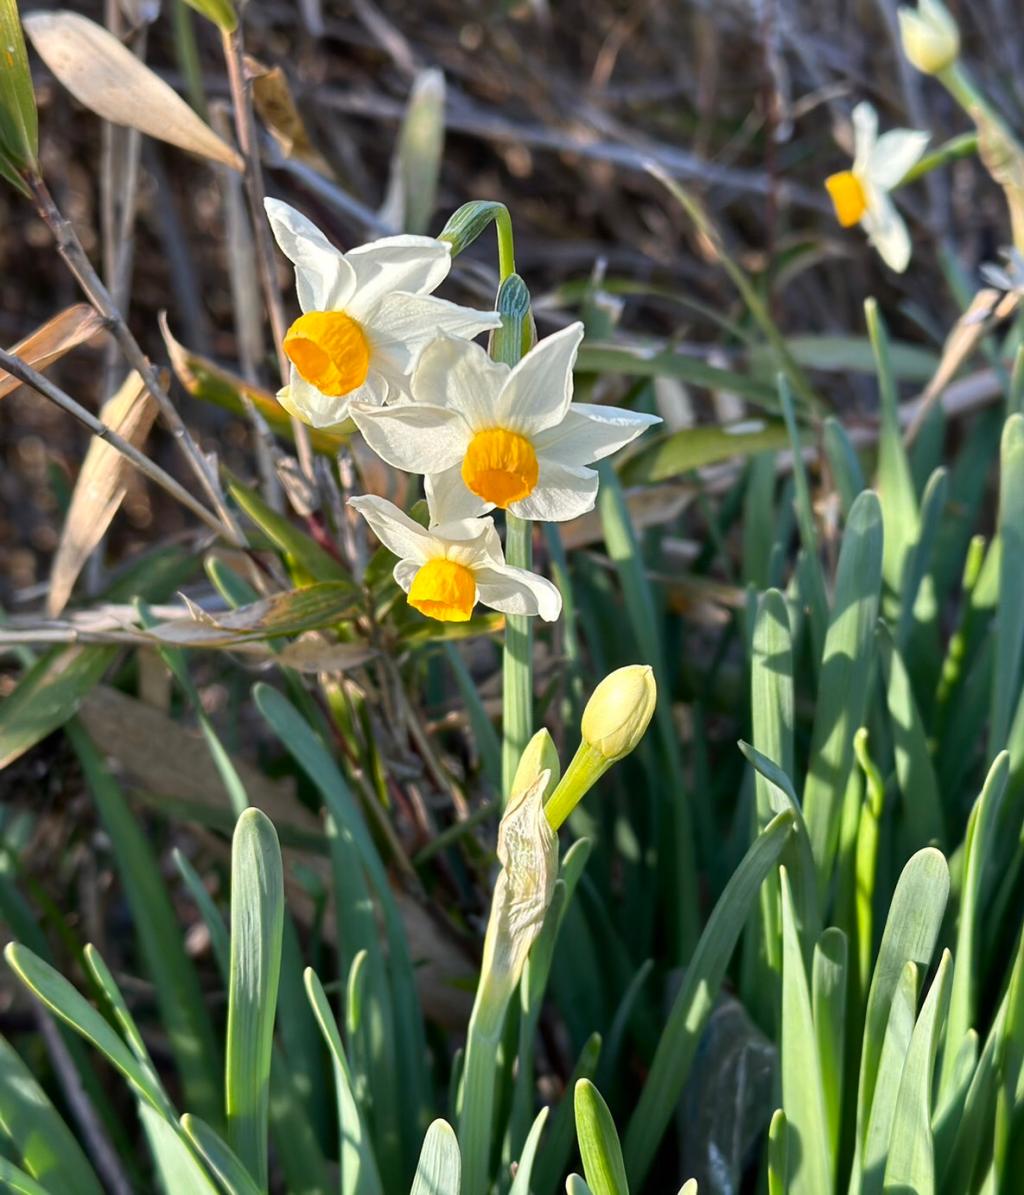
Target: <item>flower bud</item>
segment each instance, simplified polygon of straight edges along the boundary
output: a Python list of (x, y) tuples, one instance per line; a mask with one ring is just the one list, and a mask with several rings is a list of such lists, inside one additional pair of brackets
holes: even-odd
[(526, 791), (545, 770), (550, 774), (544, 795), (559, 782), (561, 771), (559, 757), (550, 733), (545, 729), (541, 729), (531, 739), (522, 753), (513, 779), (509, 796), (510, 801)]
[(632, 665), (616, 670), (601, 681), (585, 708), (581, 724), (582, 739), (610, 763), (619, 760), (634, 750), (645, 732), (655, 709), (657, 692), (653, 669), (648, 665)]
[(904, 54), (914, 67), (923, 73), (933, 75), (943, 72), (955, 62), (960, 53), (960, 36), (956, 22), (941, 0), (920, 0), (917, 9), (901, 7), (898, 12)]
[(615, 671), (600, 682), (586, 706), (581, 723), (582, 741), (568, 768), (545, 805), (544, 812), (552, 829), (557, 830), (586, 793), (611, 766), (634, 750), (645, 733), (656, 707), (657, 691), (653, 669), (646, 665), (632, 665)]

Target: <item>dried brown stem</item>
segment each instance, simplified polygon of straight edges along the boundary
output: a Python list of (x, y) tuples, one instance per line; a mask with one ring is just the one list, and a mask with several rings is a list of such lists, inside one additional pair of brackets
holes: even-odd
[[(291, 369), (283, 348), (287, 325), (277, 280), (274, 249), (264, 208), (265, 192), (251, 94), (245, 75), (241, 25), (234, 30), (223, 34), (222, 38), (234, 113), (238, 148), (245, 162), (244, 177), (262, 287), (269, 314), (282, 383), (286, 383)], [(314, 476), (312, 451), (308, 431), (304, 424), (293, 416), (291, 420), (298, 457), (303, 473), (312, 481)]]
[[(227, 529), (219, 518), (199, 501), (184, 487), (140, 451), (57, 386), (18, 357), (0, 349), (0, 367), (77, 419), (92, 432), (124, 455), (142, 473), (184, 505), (220, 536), (227, 536)], [(239, 541), (228, 535), (235, 543)]]
[[(217, 510), (216, 530), (237, 546), (244, 546), (244, 537), (226, 504), (215, 475), (181, 418), (160, 380), (158, 373), (135, 339), (107, 289), (92, 265), (71, 224), (59, 210), (41, 175), (27, 175), (25, 180), (31, 191), (38, 213), (53, 233), (58, 251), (92, 305), (103, 317), (131, 367), (137, 371), (157, 403), (165, 423)], [(213, 516), (162, 470), (157, 471), (189, 498), (190, 509), (200, 508), (207, 523)], [(67, 409), (72, 409), (12, 368), (10, 372)], [(67, 396), (63, 395), (71, 405), (101, 428), (102, 424)], [(53, 392), (61, 393), (44, 378), (30, 371)], [(136, 454), (152, 468), (157, 468), (141, 454)], [(144, 467), (133, 457), (133, 462), (144, 471)], [(13, 358), (21, 368), (28, 368)], [(116, 441), (106, 434), (112, 444)]]

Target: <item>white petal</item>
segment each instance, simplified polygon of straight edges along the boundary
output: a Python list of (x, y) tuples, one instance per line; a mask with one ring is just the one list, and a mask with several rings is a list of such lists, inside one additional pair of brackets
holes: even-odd
[(492, 426), (499, 394), (510, 373), (509, 367), (493, 361), (481, 346), (471, 341), (443, 335), (423, 348), (412, 377), (411, 390), (416, 401), (441, 405), (457, 410), (464, 416), (469, 427), (474, 432), (483, 427)]
[(573, 381), (572, 370), (584, 332), (582, 323), (577, 322), (537, 343), (512, 370), (502, 390), (495, 416), (497, 424), (514, 430), (534, 433), (556, 425), (564, 416), (572, 397)]
[(465, 453), (469, 435), (466, 425), (458, 414), (441, 407), (428, 404), (408, 403), (383, 407), (371, 407), (365, 404), (352, 403), (350, 412), (368, 445), (388, 464), (411, 473), (437, 473), (449, 468), (461, 460)]
[(873, 185), (888, 191), (897, 186), (908, 172), (921, 158), (930, 139), (930, 133), (907, 129), (894, 129), (882, 135), (876, 142), (867, 164), (866, 175)]
[(265, 199), (265, 208), (275, 238), (281, 250), (296, 267), (296, 287), (299, 303), (303, 312), (314, 310), (324, 311), (341, 309), (356, 288), (356, 273), (342, 255), (316, 226), (294, 208), (278, 200)]
[(410, 560), (421, 564), (436, 554), (431, 534), (388, 500), (372, 495), (351, 497), (347, 503), (357, 510), (365, 519), (380, 542), (403, 561)]
[(660, 417), (623, 409), (583, 403), (572, 403), (565, 417), (560, 424), (536, 435), (533, 442), (538, 455), (567, 465), (585, 465), (610, 455), (640, 435), (647, 428), (662, 421)]
[(449, 243), (422, 236), (400, 235), (381, 239), (350, 250), (344, 257), (356, 276), (358, 309), (365, 309), (393, 290), (427, 295), (435, 290), (449, 273), (451, 262), (451, 247)]
[(560, 522), (575, 518), (593, 509), (598, 488), (598, 473), (588, 468), (571, 466), (541, 458), (538, 483), (535, 489), (527, 498), (511, 504), (508, 509), (519, 517), (536, 521)]
[(469, 518), (451, 521), (431, 527), (430, 533), (440, 543), (444, 545), (446, 558), (473, 568), (491, 564), (504, 565), (504, 557), (500, 539), (491, 517), (481, 518)]
[(876, 191), (871, 194), (868, 212), (861, 222), (871, 242), (889, 267), (900, 274), (905, 270), (910, 260), (911, 244), (907, 227), (892, 201), (885, 192)]
[(561, 612), (562, 600), (560, 592), (550, 581), (526, 570), (512, 567), (491, 565), (474, 570), (479, 600), (485, 605), (508, 614), (539, 615), (546, 621), (555, 621)]
[(852, 115), (855, 151), (853, 167), (854, 173), (862, 173), (867, 167), (876, 143), (878, 121), (877, 112), (871, 104), (864, 101), (855, 106)]
[(494, 504), (486, 502), (467, 488), (461, 476), (461, 461), (443, 471), (427, 475), (424, 480), (425, 491), (432, 525), (481, 515), (494, 508)]
[(408, 594), (416, 575), (422, 566), (422, 562), (410, 559), (397, 561), (393, 571), (393, 575), (396, 582), (403, 591)]
[(368, 406), (381, 406), (388, 395), (387, 381), (380, 374), (370, 373), (363, 385), (343, 396), (330, 396), (324, 394), (301, 376), (293, 365), (290, 372), (289, 386), (278, 393), (278, 400), (288, 412), (314, 428), (321, 429), (343, 424), (350, 417), (350, 403), (356, 401)]
[(385, 296), (368, 316), (366, 325), (376, 352), (387, 356), (396, 368), (405, 374), (411, 373), (424, 347), (438, 335), (471, 337), (500, 323), (498, 312), (473, 310), (436, 297), (401, 293), (392, 293)]

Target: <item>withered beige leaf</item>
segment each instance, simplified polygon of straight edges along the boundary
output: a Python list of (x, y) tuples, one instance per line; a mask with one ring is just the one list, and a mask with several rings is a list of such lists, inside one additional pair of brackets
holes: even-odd
[(278, 664), (306, 673), (326, 673), (341, 672), (361, 666), (377, 654), (375, 650), (361, 643), (332, 643), (321, 634), (313, 632), (301, 636), (296, 640), (287, 644), (274, 658)]
[(478, 998), (474, 1013), (478, 1031), (485, 1035), (500, 1029), (508, 999), (517, 986), (530, 951), (543, 926), (544, 918), (551, 901), (558, 872), (558, 852), (557, 839), (544, 813), (544, 799), (551, 773), (545, 769), (523, 793), (512, 797), (499, 825), (497, 853), (502, 869), (496, 881), (485, 939), (481, 972), (485, 979), (486, 998)]
[[(103, 319), (89, 304), (81, 303), (72, 306), (59, 313), (13, 346), (9, 351), (37, 370), (42, 370), (79, 345), (91, 339), (103, 330)], [(22, 382), (0, 369), (0, 399), (15, 390)]]
[(189, 616), (157, 624), (146, 631), (146, 635), (161, 642), (189, 648), (229, 648), (254, 640), (290, 635), (335, 624), (351, 613), (360, 600), (359, 589), (350, 582), (329, 581), (279, 593), (225, 613), (212, 614), (187, 601)]
[(1008, 318), (1018, 307), (1021, 297), (1014, 292), (1005, 293), (985, 286), (977, 292), (967, 309), (954, 325), (944, 343), (939, 365), (922, 394), (913, 418), (906, 432), (907, 441), (912, 442), (931, 408), (994, 324)]
[(111, 122), (135, 128), (148, 135), (241, 171), (244, 165), (240, 155), (217, 136), (186, 102), (168, 85), (107, 30), (78, 13), (64, 10), (26, 14), (22, 22), (36, 51), (63, 86), (86, 108)]
[[(132, 465), (120, 452), (99, 438), (93, 436), (78, 477), (51, 570), (47, 612), (52, 617), (59, 615), (69, 599), (76, 580), (87, 558), (102, 538), (124, 498)], [(116, 394), (104, 404), (100, 412), (101, 421), (138, 449), (145, 440), (159, 409), (138, 374), (133, 372), (126, 379)]]
[(320, 173), (329, 177), (332, 173), (330, 166), (312, 142), (302, 116), (296, 104), (286, 76), (281, 67), (269, 68), (254, 58), (246, 56), (245, 62), (246, 72), (251, 80), (254, 105), (259, 116), (279, 145), (285, 157), (296, 159), (305, 163)]

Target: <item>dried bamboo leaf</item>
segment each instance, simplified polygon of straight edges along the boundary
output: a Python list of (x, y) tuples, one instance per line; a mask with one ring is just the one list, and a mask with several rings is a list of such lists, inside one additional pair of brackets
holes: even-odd
[(37, 52), (62, 85), (89, 110), (114, 123), (135, 128), (148, 135), (213, 160), (241, 172), (244, 167), (241, 157), (208, 127), (186, 102), (108, 31), (83, 16), (69, 11), (31, 13), (24, 18), (24, 27)]
[(303, 162), (329, 178), (333, 173), (328, 163), (311, 140), (304, 120), (296, 104), (286, 76), (281, 67), (269, 68), (254, 58), (246, 56), (245, 62), (246, 72), (251, 80), (254, 105), (259, 116), (279, 145), (285, 157)]
[[(96, 336), (104, 327), (102, 318), (89, 304), (81, 303), (72, 306), (57, 314), (11, 348), (10, 352), (34, 368), (41, 371), (71, 350)], [(0, 370), (0, 399), (15, 390), (22, 382), (5, 372)]]
[[(78, 576), (88, 557), (101, 540), (124, 498), (133, 466), (119, 451), (97, 437), (93, 436), (76, 483), (51, 570), (47, 612), (50, 617), (58, 616), (68, 601)], [(115, 395), (105, 403), (100, 413), (101, 421), (137, 448), (145, 441), (159, 408), (139, 375), (132, 371)]]

